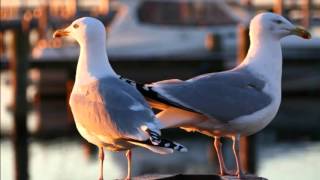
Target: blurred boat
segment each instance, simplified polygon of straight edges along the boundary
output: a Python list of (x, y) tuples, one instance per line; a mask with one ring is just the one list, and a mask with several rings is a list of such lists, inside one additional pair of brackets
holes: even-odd
[[(169, 59), (173, 60), (177, 59), (190, 60), (234, 60), (236, 56), (237, 38), (237, 24), (249, 21), (249, 13), (233, 3), (229, 6), (228, 1), (212, 1), (202, 0), (198, 1), (190, 0), (186, 1), (170, 0), (118, 0), (117, 13), (111, 25), (107, 40), (107, 49), (110, 59), (132, 59), (136, 60)], [(319, 56), (315, 53), (320, 51), (320, 38), (316, 37), (309, 41), (293, 37), (290, 37), (283, 40), (284, 59), (318, 59)], [(34, 59), (64, 59), (77, 58), (79, 50), (77, 46), (69, 44), (66, 48), (58, 48), (40, 46), (34, 47), (33, 54)], [(209, 36), (214, 36), (213, 49), (208, 49), (205, 43)]]
[[(152, 57), (168, 57), (174, 59), (174, 57), (182, 57), (186, 60), (191, 59), (211, 59), (218, 55), (221, 60), (221, 56), (235, 54), (235, 46), (229, 49), (235, 42), (236, 25), (241, 21), (238, 14), (224, 1), (188, 1), (166, 0), (162, 1), (158, 0), (144, 1), (140, 0), (136, 1), (122, 0), (122, 7), (111, 28), (110, 34), (108, 37), (108, 54), (112, 57), (137, 57), (146, 59)], [(215, 34), (217, 41), (215, 45), (219, 47), (213, 52), (208, 50), (205, 46), (205, 41), (208, 34)]]
[[(137, 59), (168, 58), (173, 59), (176, 57), (182, 57), (186, 60), (191, 59), (212, 59), (216, 57), (221, 60), (225, 56), (235, 55), (235, 41), (236, 27), (242, 17), (247, 18), (247, 14), (239, 9), (235, 10), (229, 6), (225, 1), (176, 1), (178, 0), (170, 1), (166, 0), (162, 1), (157, 0), (145, 1), (139, 0), (135, 1), (125, 0), (120, 0), (117, 14), (111, 26), (107, 41), (108, 56), (118, 58), (132, 58)], [(55, 57), (65, 53), (58, 53), (64, 50), (37, 47), (33, 53), (34, 58), (38, 58), (43, 59)], [(216, 37), (215, 47), (215, 51), (208, 50), (205, 45), (205, 41), (208, 35), (212, 34)], [(70, 51), (69, 58), (76, 51)]]

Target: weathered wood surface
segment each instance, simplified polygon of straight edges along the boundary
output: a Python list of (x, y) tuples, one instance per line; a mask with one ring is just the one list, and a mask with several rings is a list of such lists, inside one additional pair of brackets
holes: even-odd
[(267, 179), (262, 177), (258, 177), (254, 175), (246, 175), (246, 177), (244, 178), (240, 178), (240, 179), (235, 176), (228, 176), (210, 175), (193, 175), (175, 174), (153, 174), (149, 175), (144, 175), (131, 178), (134, 180), (196, 180), (194, 179), (201, 180), (267, 180)]

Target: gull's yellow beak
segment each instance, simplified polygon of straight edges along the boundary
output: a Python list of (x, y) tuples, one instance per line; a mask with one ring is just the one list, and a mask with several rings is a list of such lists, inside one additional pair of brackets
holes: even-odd
[(301, 27), (297, 27), (295, 28), (290, 32), (293, 34), (301, 37), (305, 39), (311, 39), (311, 34), (305, 29)]
[(64, 29), (60, 29), (56, 31), (55, 31), (53, 35), (53, 38), (57, 38), (65, 36), (68, 36), (70, 32)]

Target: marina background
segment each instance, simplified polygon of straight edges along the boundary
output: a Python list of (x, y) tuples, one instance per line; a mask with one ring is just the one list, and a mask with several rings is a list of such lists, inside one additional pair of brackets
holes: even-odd
[[(53, 1), (39, 0), (1, 0), (1, 30), (0, 34), (1, 80), (1, 179), (6, 180), (17, 179), (16, 157), (17, 145), (11, 142), (25, 141), (28, 162), (20, 162), (29, 174), (29, 179), (92, 179), (98, 175), (98, 161), (95, 148), (85, 142), (77, 133), (67, 104), (68, 96), (72, 87), (77, 57), (79, 50), (75, 43), (69, 40), (52, 39), (52, 32), (80, 16), (95, 16), (104, 22), (106, 26), (109, 58), (115, 70), (120, 74), (131, 79), (146, 83), (169, 78), (178, 78), (185, 79), (204, 73), (232, 68), (246, 48), (245, 38), (239, 26), (246, 26), (253, 14), (263, 11), (274, 11), (282, 14), (296, 24), (307, 27), (314, 38), (308, 41), (293, 37), (282, 40), (284, 61), (283, 86), (283, 101), (276, 119), (263, 131), (244, 141), (243, 145), (249, 149), (244, 150), (248, 171), (270, 179), (317, 179), (320, 166), (320, 13), (320, 0), (279, 0), (271, 1), (203, 0), (199, 1), (187, 0), (100, 0), (90, 1), (72, 0), (68, 1), (58, 0)], [(190, 150), (188, 154), (175, 154), (167, 156), (160, 156), (139, 148), (133, 150), (133, 174), (163, 173), (208, 174), (217, 173), (217, 159), (213, 151), (212, 140), (199, 134), (192, 134), (179, 130), (165, 130), (164, 134), (186, 145)], [(113, 153), (108, 151), (106, 157), (105, 174), (108, 180), (125, 176), (126, 163), (124, 153)], [(26, 72), (15, 69), (15, 62), (21, 63), (21, 51), (16, 58), (13, 52), (17, 51), (14, 38), (21, 35), (16, 33), (17, 29), (27, 35), (27, 51), (22, 61), (27, 67), (22, 66)], [(17, 100), (15, 84), (22, 73), (25, 79), (26, 101), (16, 104)], [(25, 123), (27, 131), (26, 137), (17, 136), (15, 122)], [(232, 164), (231, 152), (224, 149), (230, 169)], [(17, 111), (27, 114), (26, 118), (17, 118)], [(231, 145), (229, 140), (224, 140), (227, 146)], [(25, 42), (23, 38), (16, 42)]]

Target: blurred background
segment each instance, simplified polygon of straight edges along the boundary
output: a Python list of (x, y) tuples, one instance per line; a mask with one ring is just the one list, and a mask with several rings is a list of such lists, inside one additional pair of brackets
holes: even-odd
[[(52, 39), (53, 30), (64, 27), (77, 18), (85, 16), (95, 16), (105, 24), (107, 35), (107, 52), (112, 65), (117, 73), (128, 78), (145, 83), (172, 78), (186, 79), (204, 73), (229, 69), (239, 63), (246, 53), (248, 46), (247, 26), (251, 17), (262, 11), (271, 11), (281, 14), (297, 25), (304, 26), (311, 32), (313, 39), (307, 41), (297, 37), (288, 37), (282, 40), (283, 58), (283, 100), (278, 115), (267, 128), (255, 135), (242, 139), (241, 153), (246, 171), (274, 180), (293, 179), (319, 179), (320, 157), (320, 0), (160, 0), (6, 0), (1, 0), (0, 54), (1, 62), (1, 180), (26, 179), (38, 180), (42, 179), (51, 180), (96, 179), (98, 175), (98, 161), (96, 147), (85, 142), (76, 131), (68, 103), (69, 94), (72, 89), (79, 49), (76, 43), (68, 39)], [(187, 146), (189, 150), (188, 154), (178, 153), (167, 156), (161, 156), (140, 148), (133, 149), (133, 174), (164, 173), (207, 174), (218, 172), (217, 158), (213, 149), (212, 139), (196, 133), (186, 133), (181, 130), (165, 130), (163, 134)], [(126, 176), (126, 162), (124, 152), (114, 153), (106, 151), (105, 176), (109, 180)], [(234, 167), (234, 161), (231, 151), (231, 141), (224, 139), (224, 151), (229, 169)]]

